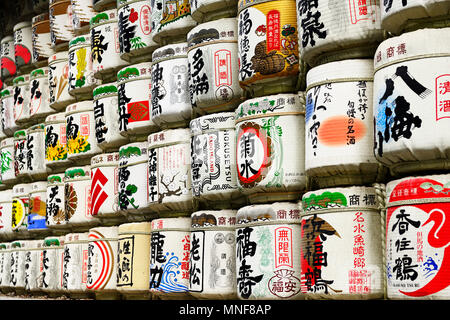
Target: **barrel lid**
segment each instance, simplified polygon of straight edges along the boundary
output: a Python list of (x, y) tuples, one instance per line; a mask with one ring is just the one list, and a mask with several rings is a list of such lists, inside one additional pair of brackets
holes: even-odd
[(303, 215), (321, 213), (332, 211), (343, 212), (350, 210), (373, 209), (380, 209), (383, 205), (379, 198), (379, 195), (374, 187), (352, 186), (353, 187), (333, 188), (329, 188), (311, 191), (305, 193), (302, 198), (301, 205)]
[(132, 233), (141, 234), (146, 234), (150, 235), (151, 231), (151, 223), (149, 222), (131, 222), (133, 223), (128, 223), (120, 224), (118, 227), (118, 233), (119, 235), (124, 234), (134, 234)]
[(65, 173), (60, 173), (58, 174), (52, 174), (47, 177), (47, 185), (52, 184), (56, 184), (65, 182), (64, 181)]
[(170, 129), (157, 132), (153, 133), (149, 135), (147, 140), (149, 149), (161, 147), (174, 144), (183, 143), (190, 143), (190, 130), (186, 128), (179, 128), (177, 129)]
[(132, 65), (125, 67), (118, 71), (117, 76), (117, 80), (118, 84), (129, 80), (138, 79), (142, 77), (151, 77), (151, 63), (149, 62), (144, 62), (138, 64)]
[(23, 21), (21, 22), (20, 22), (14, 25), (13, 30), (13, 32), (15, 32), (20, 29), (23, 28), (27, 27), (31, 27), (31, 21)]
[(48, 67), (43, 67), (36, 69), (31, 72), (30, 75), (30, 79), (35, 79), (44, 77), (47, 78), (48, 76)]
[(191, 218), (189, 217), (178, 217), (176, 218), (161, 218), (155, 219), (151, 221), (151, 226), (152, 232), (167, 231), (190, 231), (191, 223)]
[(29, 134), (34, 132), (43, 131), (45, 128), (45, 124), (43, 123), (39, 123), (41, 124), (36, 124), (26, 129), (26, 134)]
[(131, 143), (121, 146), (119, 149), (119, 159), (128, 159), (132, 157), (140, 157), (144, 154), (147, 155), (146, 150), (148, 146), (148, 142), (133, 142), (135, 143)]
[(30, 193), (31, 193), (39, 191), (46, 191), (47, 183), (46, 181), (36, 181), (31, 183), (31, 188)]
[(74, 167), (67, 168), (65, 171), (64, 179), (65, 181), (72, 180), (79, 180), (90, 179), (90, 167), (91, 166), (87, 165), (86, 166)]
[(106, 10), (102, 12), (100, 12), (91, 17), (90, 22), (90, 26), (91, 28), (104, 23), (106, 22), (111, 23), (116, 23), (117, 21), (117, 11), (116, 9), (112, 9), (110, 10)]
[(2, 43), (9, 42), (13, 42), (14, 40), (13, 36), (12, 35), (8, 35), (8, 36), (3, 37), (0, 42), (0, 43), (4, 44)]
[(65, 116), (67, 116), (71, 114), (86, 111), (93, 111), (94, 107), (93, 100), (85, 100), (83, 101), (82, 101), (70, 104), (66, 107)]
[(164, 60), (166, 60), (174, 58), (186, 57), (187, 59), (187, 42), (183, 42), (179, 43), (169, 44), (156, 49), (152, 54), (152, 64), (158, 63)]
[(72, 38), (69, 43), (69, 51), (70, 51), (79, 46), (90, 46), (90, 40), (91, 42), (90, 35), (86, 34), (87, 35), (83, 35)]
[(224, 209), (222, 210), (203, 210), (194, 212), (191, 216), (191, 229), (215, 228), (225, 228), (234, 229), (236, 222), (236, 218), (237, 210)]
[(432, 202), (448, 202), (450, 199), (450, 174), (440, 174), (438, 175), (434, 175), (411, 177), (407, 177), (391, 181), (386, 184), (386, 198), (387, 206), (390, 207), (405, 204), (434, 203)]
[(30, 79), (30, 75), (28, 74), (24, 75), (22, 75), (18, 76), (13, 79), (13, 86), (17, 86), (26, 84), (28, 83)]
[(12, 200), (12, 189), (8, 189), (4, 190), (1, 190), (0, 193), (0, 203), (7, 202), (11, 202)]
[(18, 130), (14, 132), (13, 136), (15, 140), (18, 139), (22, 139), (26, 138), (26, 131), (27, 130), (22, 129)]
[(221, 113), (215, 113), (201, 116), (190, 121), (190, 126), (189, 124), (190, 130), (192, 135), (196, 135), (201, 134), (207, 131), (214, 130), (235, 129), (235, 112), (223, 112)]
[(42, 13), (37, 15), (33, 17), (32, 18), (32, 25), (36, 25), (34, 24), (44, 21), (49, 21), (49, 12), (44, 12)]
[(240, 104), (236, 111), (235, 110), (236, 123), (239, 122), (257, 117), (270, 117), (275, 115), (290, 114), (304, 114), (305, 110), (305, 104), (298, 94), (278, 94), (268, 96), (249, 99)]
[(64, 245), (65, 240), (65, 236), (56, 237), (52, 236), (51, 236), (43, 239), (43, 244), (45, 247), (49, 247), (56, 246), (56, 247)]
[(9, 86), (7, 87), (1, 91), (0, 92), (1, 99), (2, 98), (9, 96), (12, 96), (13, 92), (13, 87), (11, 86)]
[(237, 18), (233, 17), (234, 18), (224, 18), (199, 24), (190, 30), (187, 35), (187, 42), (189, 49), (198, 45), (202, 44), (206, 44), (215, 42), (226, 41), (237, 41), (238, 34), (237, 30), (238, 23)]
[(96, 87), (93, 91), (93, 99), (96, 100), (107, 96), (116, 95), (118, 94), (117, 85), (116, 83), (106, 83), (108, 84), (103, 84)]
[(89, 230), (89, 236), (90, 240), (106, 240), (106, 239), (110, 240), (117, 239), (118, 237), (118, 226), (101, 226), (97, 227), (94, 227), (90, 229)]
[(379, 69), (388, 65), (402, 61), (422, 58), (444, 56), (448, 56), (450, 51), (450, 28), (430, 29), (426, 28), (415, 31), (408, 32), (398, 36), (387, 39), (380, 43), (375, 53), (374, 60), (374, 66), (375, 72)]
[(61, 51), (55, 53), (50, 56), (49, 55), (48, 61), (48, 65), (50, 65), (53, 63), (60, 61), (68, 61), (69, 52), (67, 51)]
[(245, 206), (241, 208), (237, 211), (236, 220), (236, 227), (242, 224), (250, 224), (254, 223), (258, 224), (263, 223), (270, 223), (270, 221), (283, 222), (287, 222), (300, 223), (300, 207), (297, 203), (285, 202), (275, 202), (271, 204), (257, 204), (253, 205)]
[(373, 81), (373, 59), (351, 59), (339, 61), (331, 62), (314, 67), (307, 72), (307, 86), (308, 88), (327, 83), (338, 82), (345, 82), (358, 81), (362, 79), (368, 81)]
[(25, 183), (20, 183), (22, 184), (18, 184), (14, 185), (12, 189), (13, 197), (21, 194), (28, 195), (31, 190), (31, 184)]
[(60, 122), (65, 122), (65, 112), (58, 112), (60, 113), (55, 113), (50, 115), (46, 117), (45, 121), (46, 125), (47, 123)]
[(91, 169), (95, 167), (109, 166), (113, 165), (117, 165), (117, 164), (119, 160), (119, 152), (114, 152), (110, 153), (106, 153), (95, 155), (91, 157)]
[(88, 238), (88, 232), (83, 232), (81, 233), (69, 233), (65, 235), (65, 245), (77, 243), (87, 243), (89, 239)]

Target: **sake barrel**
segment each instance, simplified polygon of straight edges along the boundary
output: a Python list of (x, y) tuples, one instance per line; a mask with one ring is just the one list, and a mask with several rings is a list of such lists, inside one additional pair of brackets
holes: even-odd
[(65, 112), (58, 112), (60, 113), (55, 113), (46, 117), (45, 122), (45, 165), (51, 170), (63, 169), (69, 165), (67, 144), (66, 129)]
[(46, 198), (46, 220), (47, 226), (53, 230), (68, 228), (65, 211), (65, 207), (66, 203), (65, 198), (65, 188), (64, 179), (65, 173), (58, 173), (56, 174), (50, 174), (47, 179)]
[(123, 221), (125, 217), (119, 210), (118, 200), (119, 196), (118, 188), (119, 152), (114, 152), (112, 153), (105, 153), (94, 156), (91, 159), (91, 204), (92, 215), (100, 219), (103, 225), (108, 224), (116, 224)]
[(406, 300), (448, 300), (450, 290), (446, 255), (448, 250), (446, 244), (448, 242), (446, 216), (449, 211), (448, 193), (450, 186), (450, 176), (446, 174), (411, 176), (391, 181), (386, 184), (387, 204), (387, 210), (385, 223), (386, 231), (386, 247), (384, 252), (386, 261), (387, 299)]
[(75, 35), (71, 19), (72, 10), (71, 5), (71, 0), (49, 0), (49, 15), (50, 19), (51, 45), (53, 50), (57, 52), (67, 50), (69, 42)]
[(171, 129), (155, 133), (148, 136), (148, 190), (149, 208), (161, 215), (191, 213), (193, 209), (192, 184), (190, 173), (190, 133), (189, 129), (183, 128)]
[(12, 229), (17, 235), (22, 237), (26, 234), (28, 236), (27, 228), (28, 226), (29, 204), (29, 194), (31, 190), (31, 184), (24, 183), (20, 183), (13, 186), (12, 191), (12, 202), (11, 223)]
[(412, 172), (431, 170), (441, 170), (449, 168), (450, 143), (444, 133), (450, 124), (450, 108), (447, 104), (449, 78), (441, 67), (450, 59), (447, 55), (448, 50), (445, 46), (448, 28), (441, 29), (425, 29), (412, 32), (388, 39), (381, 44), (377, 50), (374, 63), (374, 114), (375, 154), (378, 161), (390, 168), (391, 173), (395, 176)]
[(14, 119), (16, 123), (20, 126), (26, 126), (30, 120), (29, 106), (30, 100), (30, 78), (29, 74), (19, 76), (15, 77), (13, 81), (14, 107)]
[(25, 248), (27, 245), (27, 240), (16, 240), (11, 243), (11, 266), (10, 285), (15, 293), (17, 295), (25, 293)]
[(273, 300), (302, 299), (301, 286), (300, 244), (301, 226), (300, 210), (297, 203), (281, 202), (275, 202), (271, 204), (252, 205), (240, 208), (237, 212), (236, 217), (235, 243), (236, 249), (235, 253), (236, 261), (236, 285), (238, 298), (242, 300)]
[(89, 230), (88, 256), (86, 288), (95, 294), (96, 300), (111, 300), (120, 298), (120, 294), (118, 293), (116, 284), (117, 280), (118, 243), (118, 226), (113, 226), (111, 227), (103, 227), (93, 228)]
[(301, 250), (302, 294), (311, 299), (344, 299), (348, 300), (375, 299), (382, 299), (384, 295), (383, 253), (381, 248), (382, 240), (382, 218), (381, 211), (384, 207), (384, 193), (382, 187), (373, 187), (351, 186), (349, 187), (321, 189), (308, 192), (302, 196), (302, 215), (300, 252)]
[(79, 36), (72, 39), (69, 44), (69, 72), (68, 93), (74, 97), (78, 101), (92, 99), (92, 91), (97, 85), (102, 84), (100, 80), (95, 78), (92, 62), (91, 53), (91, 36), (87, 34), (85, 35)]
[(27, 156), (28, 152), (27, 143), (26, 130), (19, 130), (14, 133), (14, 169), (16, 178), (19, 180), (23, 179), (28, 180), (27, 160)]
[(7, 35), (1, 39), (1, 79), (9, 79), (15, 76), (17, 72), (17, 67), (15, 63), (15, 58), (14, 39), (12, 35)]
[(128, 142), (128, 139), (120, 134), (119, 127), (118, 98), (117, 86), (116, 83), (106, 83), (108, 84), (103, 84), (96, 87), (93, 92), (93, 103), (95, 123), (95, 134), (97, 145), (103, 150), (117, 150), (118, 147)]
[(237, 0), (228, 0), (224, 1), (212, 0), (190, 0), (191, 15), (194, 20), (199, 23), (202, 23), (215, 20), (218, 20), (222, 18), (236, 17), (237, 13)]
[(29, 240), (28, 245), (25, 250), (25, 271), (24, 275), (25, 275), (24, 283), (25, 291), (30, 294), (35, 295), (40, 294), (40, 288), (38, 287), (39, 271), (39, 261), (41, 248), (40, 243), (41, 245), (41, 240)]
[(72, 16), (72, 23), (73, 29), (76, 34), (83, 34), (89, 31), (90, 24), (90, 20), (96, 13), (94, 9), (93, 10), (92, 0), (71, 0)]
[(53, 53), (51, 38), (50, 27), (50, 19), (47, 6), (46, 12), (40, 14), (33, 17), (32, 20), (32, 60), (33, 65), (37, 67), (44, 66), (47, 64), (49, 58)]
[(210, 206), (219, 202), (227, 205), (229, 208), (242, 202), (242, 195), (238, 188), (237, 182), (236, 165), (236, 153), (235, 116), (234, 112), (224, 112), (215, 114), (205, 115), (194, 119), (190, 121), (191, 141), (191, 168), (192, 190), (193, 196), (201, 202), (206, 202)]
[(201, 114), (214, 113), (234, 110), (242, 100), (243, 91), (239, 83), (239, 62), (238, 45), (237, 41), (238, 37), (238, 23), (236, 18), (226, 18), (218, 20), (200, 24), (193, 28), (187, 35), (188, 49), (189, 73), (189, 89), (191, 97), (191, 103), (196, 114)]
[(90, 19), (91, 51), (92, 66), (94, 73), (94, 77), (107, 81), (117, 80), (117, 73), (127, 62), (121, 59), (120, 50), (117, 12), (116, 8), (102, 12), (98, 12)]
[(298, 33), (299, 50), (302, 59), (311, 66), (334, 61), (358, 58), (372, 58), (378, 45), (384, 38), (384, 32), (381, 27), (380, 6), (380, 1), (336, 1), (332, 0), (317, 2), (310, 4), (304, 1), (297, 0), (297, 19)]
[(76, 233), (69, 233), (65, 235), (62, 282), (62, 290), (72, 298), (78, 299), (83, 298), (88, 298), (92, 294), (87, 290), (86, 286), (88, 267), (87, 268), (88, 260), (88, 249), (89, 243), (88, 232), (79, 233), (75, 232)]
[(1, 243), (0, 246), (0, 288), (1, 292), (6, 293), (11, 292), (12, 288), (10, 287), (11, 265), (10, 266), (11, 260), (11, 245), (10, 241), (5, 243)]
[(64, 294), (62, 287), (62, 281), (65, 276), (63, 268), (65, 260), (64, 259), (64, 254), (65, 236), (50, 236), (43, 239), (43, 248), (40, 261), (40, 268), (42, 271), (42, 280), (40, 284), (43, 292), (44, 292), (50, 297), (58, 297)]
[(68, 53), (69, 52), (65, 51), (54, 53), (48, 60), (49, 71), (48, 74), (49, 91), (50, 99), (50, 107), (57, 111), (64, 111), (65, 107), (69, 104), (75, 101), (75, 98), (70, 95), (68, 91), (69, 75), (69, 66)]
[(33, 179), (46, 179), (49, 171), (46, 165), (45, 160), (46, 153), (45, 152), (46, 137), (45, 134), (45, 126), (42, 122), (42, 124), (38, 124), (28, 128), (26, 131), (26, 147), (27, 151), (26, 158), (26, 171), (29, 176)]
[(163, 46), (155, 50), (152, 55), (151, 93), (152, 117), (153, 121), (159, 128), (164, 129), (179, 127), (186, 127), (190, 120), (192, 111), (188, 82), (188, 72), (187, 43), (183, 43), (171, 44)]
[(14, 137), (8, 137), (0, 141), (1, 167), (1, 171), (2, 183), (9, 184), (14, 184), (16, 180), (14, 164), (15, 160), (14, 159), (15, 152), (14, 147)]
[(119, 104), (118, 108), (119, 112), (119, 129), (121, 134), (125, 136), (136, 136), (146, 135), (157, 130), (156, 125), (151, 117), (150, 105), (152, 100), (151, 95), (151, 63), (146, 62), (134, 65), (131, 65), (120, 70), (117, 75), (118, 100)]
[(151, 232), (151, 222), (133, 222), (118, 225), (118, 251), (117, 270), (117, 289), (121, 294), (124, 299), (137, 300), (146, 300), (150, 299), (149, 285), (150, 281), (150, 254)]
[(37, 181), (30, 184), (29, 199), (29, 208), (27, 228), (28, 231), (33, 233), (36, 238), (41, 235), (49, 232), (46, 221), (46, 207), (47, 185), (47, 181)]
[(68, 159), (71, 161), (79, 161), (89, 163), (92, 156), (101, 152), (101, 150), (98, 146), (95, 134), (95, 128), (94, 105), (92, 100), (87, 100), (74, 103), (66, 107), (65, 117), (66, 121), (67, 152)]
[(4, 132), (8, 137), (12, 137), (14, 133), (19, 127), (15, 120), (14, 113), (14, 90), (12, 86), (7, 86), (3, 91), (2, 89), (1, 94), (2, 110), (1, 112), (2, 116), (2, 127)]
[(305, 142), (305, 162), (306, 172), (312, 183), (320, 188), (342, 185), (362, 185), (379, 181), (384, 177), (385, 170), (377, 161), (373, 152), (373, 59), (353, 59), (327, 63), (313, 68), (307, 73), (307, 90), (305, 94), (306, 105)]
[[(157, 0), (153, 1), (150, 1), (151, 15), (151, 32), (150, 36), (152, 40), (153, 42), (154, 40), (153, 39), (155, 34), (159, 28), (162, 17), (164, 6), (163, 0)], [(186, 41), (185, 39), (181, 41)]]
[(152, 12), (150, 6), (152, 1), (146, 0), (117, 0), (117, 9), (119, 34), (120, 54), (122, 59), (133, 64), (143, 61), (148, 61), (148, 55), (159, 45), (152, 39)]
[(30, 80), (29, 84), (30, 96), (29, 112), (30, 122), (35, 123), (42, 121), (44, 121), (47, 116), (53, 113), (56, 113), (54, 109), (50, 107), (50, 101), (49, 78), (49, 67), (43, 67), (38, 69), (33, 70), (30, 74)]
[(190, 254), (190, 231), (191, 217), (178, 217), (176, 218), (165, 218), (155, 219), (151, 221), (150, 287), (150, 291), (158, 297), (164, 300), (169, 299), (187, 299), (191, 298), (189, 291), (189, 278), (190, 268), (189, 264)]
[(144, 218), (144, 214), (148, 206), (149, 200), (148, 183), (149, 185), (148, 164), (148, 142), (137, 142), (124, 145), (120, 147), (119, 152), (118, 179), (118, 185), (119, 199), (118, 197), (119, 210), (126, 214), (137, 214), (136, 218)]
[(215, 211), (209, 210), (194, 212), (191, 216), (190, 253), (189, 267), (190, 265), (189, 286), (189, 291), (192, 296), (198, 299), (221, 299), (228, 300), (237, 299), (236, 276), (235, 264), (236, 260), (235, 234), (236, 210), (223, 209)]
[(116, 8), (117, 2), (116, 0), (92, 0), (93, 9), (97, 12), (101, 12), (108, 9), (112, 8)]
[(236, 130), (236, 159), (237, 181), (239, 189), (244, 193), (248, 195), (251, 202), (297, 199), (306, 187), (304, 138), (304, 106), (298, 94), (279, 94), (270, 96), (250, 99), (241, 104), (236, 110), (235, 114)]
[(239, 81), (241, 86), (251, 97), (269, 95), (278, 93), (299, 91), (299, 73), (304, 74), (303, 65), (299, 59), (297, 20), (295, 11), (296, 5), (295, 0), (257, 1), (248, 2), (242, 0), (238, 2), (238, 27), (239, 71)]
[(395, 35), (398, 35), (404, 32), (415, 30), (425, 27), (441, 27), (449, 25), (447, 22), (450, 11), (450, 4), (444, 0), (433, 0), (419, 1), (415, 0), (396, 2), (397, 1), (389, 1), (380, 2), (381, 10), (381, 25), (383, 29)]
[(185, 41), (187, 33), (198, 23), (191, 17), (190, 5), (189, 0), (174, 1), (172, 0), (163, 0), (162, 14), (157, 24), (157, 28), (154, 33), (153, 36), (154, 41), (161, 45), (183, 41)]
[(0, 190), (0, 207), (1, 217), (0, 222), (2, 239), (13, 239), (14, 235), (12, 228), (12, 193), (12, 189)]
[(83, 166), (81, 167), (73, 167), (66, 169), (64, 178), (65, 196), (65, 213), (67, 221), (67, 224), (71, 226), (73, 230), (84, 231), (99, 224), (98, 219), (92, 215), (91, 204), (92, 204), (91, 197), (91, 183), (90, 166)]
[(13, 29), (14, 35), (15, 62), (18, 69), (23, 72), (29, 71), (32, 66), (32, 28), (31, 21), (24, 21), (16, 24)]

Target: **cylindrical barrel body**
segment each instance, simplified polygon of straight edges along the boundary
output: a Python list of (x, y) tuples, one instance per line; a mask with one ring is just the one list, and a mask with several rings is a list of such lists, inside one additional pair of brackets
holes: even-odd
[(63, 168), (69, 165), (68, 154), (66, 131), (66, 127), (65, 112), (60, 112), (47, 116), (45, 122), (45, 164), (50, 170), (58, 168)]
[(442, 68), (450, 59), (448, 55), (449, 33), (450, 27), (439, 29), (425, 29), (403, 34), (397, 37), (393, 37), (381, 43), (374, 58), (374, 84), (373, 95), (375, 132), (375, 154), (378, 161), (390, 168), (391, 173), (395, 176), (412, 172), (431, 170), (445, 170), (449, 169), (450, 143), (445, 133), (450, 124), (450, 108), (447, 103), (449, 76)]
[(14, 154), (15, 156), (14, 141), (14, 137), (9, 137), (1, 140), (0, 144), (1, 166), (1, 171), (2, 183), (10, 184), (12, 185), (16, 180), (14, 164), (15, 163)]
[(387, 299), (414, 300), (448, 300), (450, 295), (448, 261), (445, 257), (449, 249), (447, 245), (449, 241), (447, 216), (449, 212), (448, 194), (450, 178), (449, 174), (439, 174), (435, 175), (413, 176), (391, 181), (386, 184), (386, 203), (387, 209), (385, 221), (386, 240), (385, 255), (387, 295)]
[(50, 25), (50, 19), (47, 5), (47, 10), (41, 14), (37, 15), (32, 18), (32, 63), (36, 66), (42, 66), (46, 64), (48, 59), (53, 53), (51, 38)]
[(192, 109), (188, 84), (188, 72), (187, 43), (180, 43), (163, 46), (155, 50), (152, 55), (151, 100), (152, 119), (157, 126), (164, 129), (179, 127), (185, 127), (191, 118)]
[(47, 179), (46, 208), (46, 216), (47, 226), (50, 228), (65, 228), (67, 225), (67, 221), (65, 211), (65, 207), (66, 203), (65, 198), (65, 194), (64, 173), (57, 174), (50, 174)]
[(15, 62), (15, 58), (14, 39), (12, 35), (8, 35), (1, 39), (1, 79), (12, 79), (16, 75), (17, 71), (17, 67)]
[(297, 203), (279, 202), (268, 204), (246, 206), (239, 209), (236, 216), (236, 252), (236, 281), (238, 298), (242, 300), (250, 300), (265, 299), (269, 300), (286, 299), (301, 299), (300, 236), (301, 232), (300, 217), (300, 210)]
[(50, 236), (43, 239), (42, 249), (41, 253), (39, 266), (41, 274), (41, 278), (39, 285), (42, 291), (46, 293), (49, 297), (53, 297), (63, 295), (62, 281), (64, 277), (64, 272), (63, 268), (64, 264), (64, 248), (65, 236)]
[(60, 51), (67, 50), (69, 42), (75, 35), (71, 19), (71, 0), (49, 0), (49, 7), (50, 25), (51, 39), (52, 47), (54, 51)]
[(244, 193), (249, 195), (251, 203), (266, 199), (289, 200), (298, 199), (298, 195), (306, 189), (304, 138), (304, 106), (297, 94), (281, 94), (277, 95), (246, 100), (235, 111), (236, 131), (236, 165), (238, 186)]
[(72, 25), (73, 29), (76, 34), (84, 34), (89, 31), (91, 17), (92, 18), (96, 13), (92, 5), (92, 0), (71, 0), (72, 18)]
[(117, 289), (125, 299), (150, 299), (149, 289), (150, 279), (150, 254), (151, 232), (151, 222), (135, 222), (133, 223), (125, 223), (118, 226), (118, 245), (117, 280)]
[(189, 279), (189, 291), (192, 296), (198, 299), (236, 299), (237, 297), (235, 261), (236, 262), (235, 232), (236, 216), (236, 210), (223, 209), (215, 211), (207, 210), (194, 212), (191, 216), (190, 255), (189, 266), (190, 270)]
[(149, 208), (154, 211), (160, 214), (170, 214), (191, 213), (193, 208), (190, 169), (190, 133), (189, 129), (183, 128), (171, 129), (155, 133), (148, 136), (148, 190)]
[(12, 189), (0, 190), (0, 210), (1, 214), (0, 225), (1, 225), (0, 232), (2, 236), (2, 239), (12, 239), (14, 235), (12, 228), (12, 200), (13, 202), (12, 195)]
[(383, 188), (351, 186), (353, 187), (323, 189), (307, 192), (302, 199), (301, 255), (302, 277), (302, 291), (306, 297), (313, 299), (382, 299), (384, 295), (383, 261), (381, 248), (383, 243), (381, 210), (384, 206), (384, 195)]
[(240, 86), (239, 81), (239, 72), (240, 62), (238, 51), (238, 23), (236, 18), (227, 18), (200, 24), (193, 29), (187, 34), (188, 50), (189, 72), (189, 89), (191, 97), (191, 103), (195, 114), (203, 114), (220, 112), (225, 111), (233, 111), (243, 99), (243, 90)]
[(45, 156), (46, 158), (46, 147), (45, 124), (41, 123), (28, 128), (26, 131), (26, 172), (33, 180), (40, 179), (46, 179), (48, 174), (49, 170), (46, 165)]
[(68, 51), (61, 51), (63, 52), (58, 52), (50, 56), (48, 60), (49, 71), (48, 74), (49, 91), (50, 99), (50, 107), (57, 111), (64, 111), (65, 107), (76, 100), (70, 95), (68, 90), (69, 80), (69, 60)]
[(15, 184), (12, 190), (12, 213), (11, 224), (13, 231), (19, 235), (23, 235), (27, 233), (27, 229), (29, 209), (29, 193), (31, 189), (31, 184)]
[[(50, 107), (50, 101), (49, 76), (49, 68), (45, 66), (38, 69), (33, 70), (30, 74), (30, 81), (29, 86), (30, 94), (30, 98), (29, 115), (31, 123), (37, 123), (41, 121), (44, 121), (47, 116), (55, 112), (55, 110)], [(45, 61), (48, 62), (47, 58)]]
[(46, 216), (47, 211), (46, 209), (47, 185), (47, 181), (37, 181), (30, 184), (29, 199), (29, 210), (28, 217), (27, 230), (34, 233), (37, 238), (40, 234), (44, 234), (44, 232), (48, 231), (47, 227)]
[(176, 218), (164, 218), (151, 220), (151, 234), (150, 277), (150, 291), (154, 294), (162, 299), (181, 299), (189, 297), (189, 275), (190, 271), (189, 267), (190, 245), (190, 227), (191, 219), (187, 217), (180, 217)]
[(17, 68), (21, 71), (29, 70), (32, 65), (32, 29), (31, 20), (27, 21), (24, 21), (16, 24), (13, 29), (14, 35), (15, 60)]
[(14, 121), (23, 128), (29, 121), (30, 119), (29, 107), (31, 94), (30, 93), (30, 78), (29, 74), (25, 74), (16, 77), (13, 81), (14, 105)]

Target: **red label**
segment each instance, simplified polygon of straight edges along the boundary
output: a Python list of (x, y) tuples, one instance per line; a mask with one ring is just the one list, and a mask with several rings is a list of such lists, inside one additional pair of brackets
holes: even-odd
[(280, 43), (281, 45), (280, 36), (280, 12), (277, 10), (272, 10), (268, 12), (267, 17), (267, 29), (266, 33), (267, 47), (267, 52), (269, 52), (273, 50), (280, 50)]
[(445, 74), (436, 78), (435, 82), (436, 100), (436, 121), (437, 121), (443, 118), (450, 118), (450, 74)]
[(129, 123), (134, 122), (145, 121), (149, 121), (150, 119), (149, 106), (149, 102), (150, 101), (146, 100), (145, 101), (141, 101), (130, 103), (127, 106), (127, 110), (130, 115), (130, 117), (128, 121)]
[(217, 87), (224, 85), (231, 86), (232, 84), (232, 79), (231, 56), (231, 51), (223, 49), (215, 52), (214, 56), (215, 66), (215, 82)]
[(142, 32), (146, 35), (148, 35), (152, 32), (150, 20), (151, 14), (151, 10), (149, 6), (148, 5), (144, 5), (141, 9), (140, 14), (140, 25)]

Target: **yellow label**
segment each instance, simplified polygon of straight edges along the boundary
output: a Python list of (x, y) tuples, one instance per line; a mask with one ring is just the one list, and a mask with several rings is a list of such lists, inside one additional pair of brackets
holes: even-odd
[(19, 228), (22, 224), (25, 218), (26, 213), (25, 204), (21, 199), (13, 199), (12, 206), (12, 223), (11, 225), (13, 230), (15, 230)]

